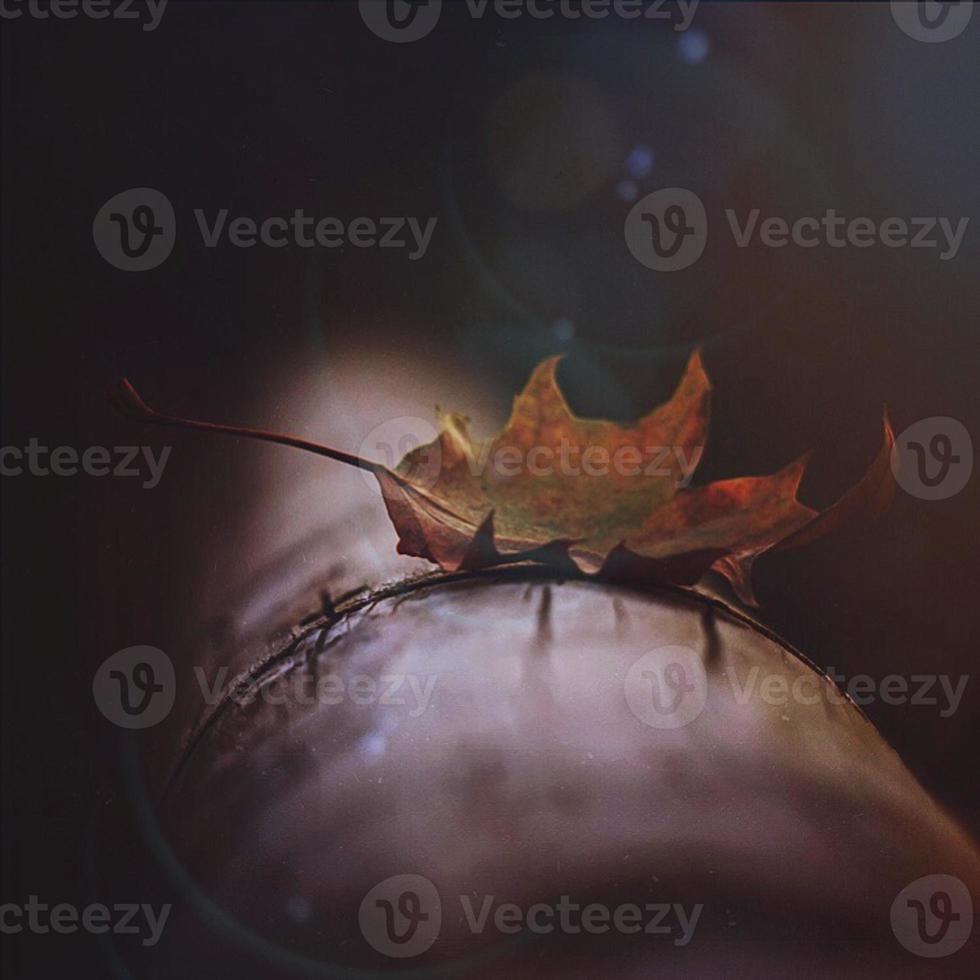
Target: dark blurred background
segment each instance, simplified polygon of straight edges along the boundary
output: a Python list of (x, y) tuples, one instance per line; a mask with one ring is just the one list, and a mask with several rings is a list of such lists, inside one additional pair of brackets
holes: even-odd
[[(716, 391), (712, 435), (698, 480), (773, 470), (810, 447), (816, 451), (803, 496), (825, 505), (860, 474), (877, 447), (884, 402), (898, 431), (926, 416), (952, 416), (979, 433), (980, 235), (971, 224), (956, 260), (941, 262), (934, 249), (735, 249), (722, 231), (725, 206), (789, 215), (971, 216), (980, 212), (977, 180), (980, 23), (945, 45), (919, 44), (897, 29), (886, 4), (701, 4), (687, 33), (658, 22), (473, 19), (451, 1), (432, 35), (411, 44), (389, 44), (367, 30), (354, 3), (171, 3), (155, 32), (124, 21), (2, 21), (3, 135), (3, 445), (130, 445), (146, 439), (107, 407), (106, 388), (126, 374), (153, 400), (184, 411), (273, 427), (291, 376), (307, 378), (351, 346), (391, 359), (423, 350), (506, 401), (542, 356), (565, 351), (560, 378), (577, 412), (628, 420), (667, 395), (690, 348), (701, 344)], [(122, 808), (116, 737), (91, 703), (91, 673), (114, 650), (144, 641), (166, 648), (168, 623), (207, 614), (187, 569), (222, 561), (213, 502), (233, 508), (242, 492), (212, 444), (178, 437), (164, 482), (150, 494), (126, 480), (3, 478), (3, 898), (84, 901), (91, 883), (84, 850), (88, 825), (103, 809)], [(974, 673), (980, 496), (976, 479), (948, 501), (920, 501), (901, 492), (885, 517), (756, 566), (763, 618), (819, 664), (846, 674)], [(192, 209), (236, 215), (438, 216), (430, 251), (413, 263), (399, 250), (203, 247)], [(972, 676), (958, 711), (945, 719), (934, 706), (870, 704), (866, 712), (928, 789), (975, 832), (980, 828), (975, 757), (980, 691)], [(703, 260), (685, 271), (658, 275), (633, 260), (623, 243), (623, 220), (636, 197), (671, 185), (693, 189), (705, 202), (714, 231)], [(177, 247), (160, 268), (127, 274), (105, 263), (92, 242), (92, 219), (109, 197), (134, 186), (158, 188), (177, 210)], [(84, 937), (60, 937), (78, 975), (101, 975), (95, 949)], [(29, 948), (17, 972), (53, 954)]]

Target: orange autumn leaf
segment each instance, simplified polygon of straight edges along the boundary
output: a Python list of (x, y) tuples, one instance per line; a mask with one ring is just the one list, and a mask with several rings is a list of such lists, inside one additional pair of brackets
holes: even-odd
[(728, 578), (742, 600), (753, 605), (751, 565), (763, 553), (802, 545), (823, 535), (853, 516), (878, 510), (890, 500), (894, 485), (888, 460), (895, 439), (886, 416), (881, 449), (861, 480), (828, 509), (819, 512), (798, 501), (797, 493), (805, 468), (805, 457), (772, 475), (740, 477), (693, 488), (688, 485), (707, 441), (711, 388), (698, 351), (693, 354), (671, 399), (631, 426), (573, 416), (556, 381), (557, 357), (537, 366), (501, 433), (487, 440), (473, 440), (463, 417), (444, 413), (437, 439), (408, 453), (394, 469), (294, 437), (165, 416), (147, 407), (126, 380), (121, 385), (122, 407), (143, 421), (248, 436), (308, 450), (373, 472), (380, 485), (387, 511), (399, 536), (398, 552), (427, 559), (449, 572), (518, 561), (537, 561), (589, 573), (681, 585), (695, 584), (710, 568)]

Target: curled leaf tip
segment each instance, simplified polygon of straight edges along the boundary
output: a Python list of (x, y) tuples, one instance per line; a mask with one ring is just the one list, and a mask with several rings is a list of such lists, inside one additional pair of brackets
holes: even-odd
[(110, 392), (110, 399), (122, 413), (136, 420), (148, 420), (154, 415), (153, 411), (148, 407), (131, 382), (126, 378), (122, 378)]

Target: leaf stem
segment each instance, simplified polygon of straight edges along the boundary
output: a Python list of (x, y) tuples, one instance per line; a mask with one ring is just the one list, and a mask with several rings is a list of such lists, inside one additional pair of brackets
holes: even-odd
[(113, 400), (120, 411), (129, 417), (144, 423), (230, 435), (292, 447), (331, 459), (373, 473), (387, 470), (384, 466), (343, 451), (330, 448), (298, 437), (251, 428), (225, 425), (164, 414), (148, 406), (128, 379), (123, 379), (113, 393)]

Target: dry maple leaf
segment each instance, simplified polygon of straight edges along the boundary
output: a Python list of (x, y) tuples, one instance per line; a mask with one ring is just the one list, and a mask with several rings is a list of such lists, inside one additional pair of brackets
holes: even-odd
[(556, 382), (557, 357), (542, 361), (515, 402), (510, 418), (498, 436), (480, 441), (471, 438), (464, 417), (443, 413), (438, 438), (409, 452), (395, 469), (294, 437), (167, 416), (148, 408), (127, 380), (120, 383), (121, 408), (143, 421), (256, 438), (307, 450), (372, 472), (380, 484), (386, 508), (399, 536), (398, 552), (427, 559), (449, 572), (519, 561), (538, 561), (613, 577), (691, 586), (711, 568), (727, 578), (743, 601), (756, 605), (750, 582), (753, 561), (764, 552), (799, 546), (823, 535), (854, 515), (877, 511), (889, 501), (895, 487), (889, 463), (894, 437), (886, 415), (881, 449), (860, 481), (829, 508), (819, 513), (796, 499), (807, 457), (771, 475), (733, 478), (698, 487), (686, 486), (707, 440), (711, 388), (698, 351), (693, 354), (672, 398), (630, 427), (574, 416)]

